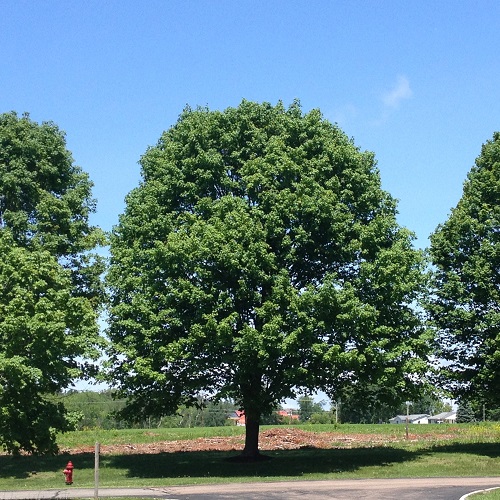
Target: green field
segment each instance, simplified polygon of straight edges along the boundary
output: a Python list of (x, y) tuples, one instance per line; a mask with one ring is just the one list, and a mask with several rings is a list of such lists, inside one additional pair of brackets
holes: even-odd
[[(410, 425), (410, 440), (405, 440), (405, 425), (306, 425), (289, 428), (317, 432), (333, 432), (330, 450), (307, 447), (291, 450), (265, 451), (273, 460), (246, 464), (232, 462), (225, 460), (238, 453), (210, 451), (144, 454), (131, 452), (127, 454), (103, 454), (100, 458), (100, 486), (160, 486), (188, 484), (309, 479), (419, 477), (454, 476), (500, 476), (500, 424), (474, 425)], [(61, 488), (65, 485), (62, 471), (69, 459), (74, 463), (74, 487), (92, 487), (94, 483), (94, 453), (87, 451), (64, 453), (54, 457), (19, 456), (0, 456), (0, 490)], [(107, 431), (97, 430), (73, 432), (61, 435), (58, 441), (62, 450), (93, 447), (97, 440), (103, 445), (126, 444), (132, 448), (142, 443), (224, 436), (243, 434), (244, 429), (240, 427), (220, 427), (212, 428), (154, 429)], [(346, 440), (350, 435), (371, 434), (383, 437), (382, 441), (370, 443)]]

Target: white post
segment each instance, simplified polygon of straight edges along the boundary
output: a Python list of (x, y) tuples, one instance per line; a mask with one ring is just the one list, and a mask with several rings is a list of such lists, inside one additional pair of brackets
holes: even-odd
[(100, 447), (100, 443), (96, 442), (95, 445), (95, 468), (94, 475), (95, 479), (94, 500), (98, 500), (99, 496), (98, 497), (99, 477), (99, 461)]

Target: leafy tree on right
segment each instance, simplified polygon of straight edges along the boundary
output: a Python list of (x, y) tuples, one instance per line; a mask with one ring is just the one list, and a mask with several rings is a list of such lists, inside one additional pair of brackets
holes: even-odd
[(433, 291), (427, 307), (436, 329), (436, 352), (445, 361), (441, 372), (442, 382), (456, 397), (468, 398), (472, 395), (489, 403), (500, 402), (500, 133), (496, 132), (491, 140), (484, 144), (474, 166), (469, 173), (463, 189), (463, 195), (445, 223), (439, 226), (431, 237), (430, 255), (434, 266)]

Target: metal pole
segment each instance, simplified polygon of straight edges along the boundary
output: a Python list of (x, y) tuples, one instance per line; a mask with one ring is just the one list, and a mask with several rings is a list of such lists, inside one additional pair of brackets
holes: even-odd
[(410, 403), (408, 400), (406, 403), (407, 410), (406, 415), (406, 440), (410, 439), (409, 438), (408, 428), (409, 422), (409, 409)]
[(98, 497), (99, 477), (99, 461), (100, 447), (100, 443), (96, 442), (95, 445), (95, 470), (94, 475), (95, 479), (94, 500), (98, 500), (99, 496)]

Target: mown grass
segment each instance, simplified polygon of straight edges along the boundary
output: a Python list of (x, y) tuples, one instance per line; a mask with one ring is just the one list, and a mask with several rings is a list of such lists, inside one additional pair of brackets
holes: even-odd
[(472, 500), (500, 500), (500, 489), (496, 489), (492, 490), (478, 493), (470, 496), (469, 498)]
[(172, 429), (164, 428), (111, 430), (93, 429), (81, 431), (69, 432), (58, 436), (58, 444), (61, 449), (91, 446), (98, 442), (104, 445), (135, 444), (140, 444), (164, 441), (185, 440), (207, 437), (244, 435), (245, 430), (243, 427), (233, 426), (225, 427), (211, 427), (177, 428)]
[[(467, 425), (410, 425), (410, 437), (414, 436), (419, 438), (405, 441), (405, 427), (394, 425), (309, 425), (296, 427), (315, 432), (336, 432), (332, 440), (335, 445), (332, 449), (307, 448), (266, 452), (273, 460), (254, 463), (230, 463), (227, 458), (234, 456), (235, 452), (188, 452), (151, 454), (101, 455), (100, 460), (100, 486), (161, 486), (189, 484), (308, 479), (424, 477), (451, 476), (500, 476), (500, 428), (499, 424)], [(73, 453), (49, 457), (22, 456), (18, 457), (0, 456), (0, 490), (64, 488), (63, 470), (68, 460), (74, 463), (74, 487), (92, 487), (94, 483), (94, 453)], [(127, 444), (243, 434), (244, 429), (236, 427), (216, 428), (164, 429), (105, 431), (99, 430), (75, 432), (59, 436), (59, 444), (62, 449), (94, 445), (96, 440), (103, 444)], [(361, 433), (377, 434), (389, 437), (384, 444), (355, 443), (342, 444), (342, 436)]]

